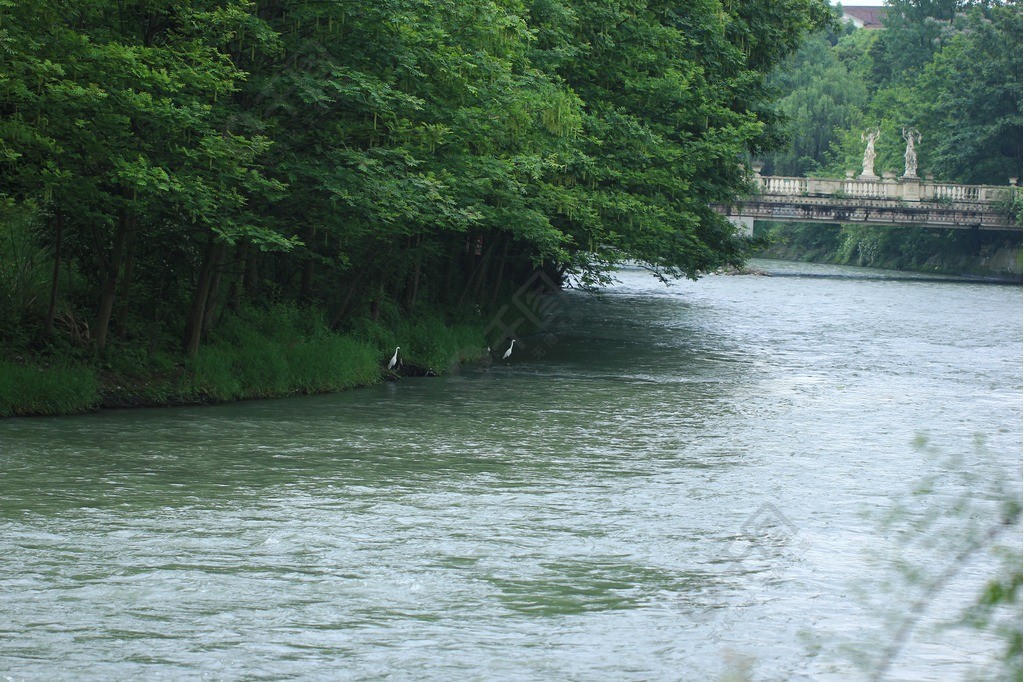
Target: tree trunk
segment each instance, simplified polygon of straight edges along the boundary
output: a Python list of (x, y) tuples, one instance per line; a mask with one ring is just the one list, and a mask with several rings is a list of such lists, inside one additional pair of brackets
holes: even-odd
[(450, 248), (445, 259), (445, 270), (442, 289), (440, 293), (442, 303), (446, 306), (450, 304), (451, 300), (452, 283), (454, 276), (454, 270), (458, 257), (457, 252), (454, 254)]
[(356, 276), (349, 288), (345, 298), (339, 308), (332, 317), (330, 324), (331, 330), (336, 330), (345, 314), (352, 299), (358, 289), (359, 283), (363, 276), (368, 270), (363, 268)]
[(112, 256), (108, 263), (104, 277), (96, 326), (94, 337), (96, 350), (102, 353), (105, 349), (106, 341), (116, 297), (118, 280), (124, 257), (125, 246), (129, 229), (129, 219), (124, 209), (119, 212), (118, 224)]
[[(207, 301), (206, 308), (203, 319), (202, 331), (206, 331), (210, 329), (216, 319), (218, 311), (218, 299), (219, 287), (222, 276), (221, 262), (218, 262), (214, 268), (212, 279), (207, 297)], [(221, 248), (221, 254), (225, 253), (227, 249)], [(223, 260), (223, 255), (218, 260)]]
[(312, 258), (307, 258), (303, 264), (300, 278), (299, 297), (300, 302), (309, 302), (312, 298), (312, 285), (314, 270), (314, 262)]
[(244, 292), (247, 298), (252, 299), (255, 295), (258, 287), (259, 275), (259, 249), (250, 244), (247, 248), (245, 257), (244, 282)]
[(299, 296), (299, 300), (303, 302), (309, 302), (312, 298), (312, 285), (315, 261), (311, 249), (311, 245), (316, 237), (316, 229), (311, 227), (307, 231), (305, 236), (306, 248), (309, 252), (302, 265), (302, 270), (300, 279)]
[(63, 215), (60, 205), (58, 204), (55, 215), (55, 233), (54, 266), (51, 284), (48, 312), (44, 320), (43, 331), (47, 337), (52, 333), (58, 296), (60, 272), (62, 261)]
[(214, 274), (218, 267), (224, 248), (223, 244), (217, 240), (212, 231), (209, 235), (199, 276), (187, 320), (183, 345), (187, 356), (193, 359), (198, 351), (202, 335), (203, 323)]
[(495, 278), (493, 290), (490, 302), (490, 307), (495, 308), (502, 288), (504, 273), (511, 241), (505, 240), (503, 247), (498, 270)]
[(229, 310), (236, 310), (240, 307), (243, 286), (244, 274), (244, 267), (247, 245), (243, 242), (239, 242), (235, 248), (234, 261), (237, 267), (232, 270), (226, 300), (226, 305)]
[(160, 335), (161, 309), (166, 282), (166, 273), (161, 275), (158, 291), (154, 305), (152, 318), (150, 322), (149, 333), (148, 355), (153, 356), (156, 352), (159, 345)]
[(371, 319), (374, 323), (378, 321), (380, 313), (380, 308), (385, 292), (385, 283), (383, 278), (380, 283), (377, 296), (371, 303)]
[(418, 257), (414, 267), (414, 270), (411, 281), (411, 290), (409, 294), (407, 307), (410, 311), (415, 306), (416, 298), (417, 298), (422, 268), (420, 256)]
[(126, 328), (129, 306), (129, 296), (133, 279), (134, 265), (137, 241), (137, 217), (133, 215), (129, 222), (129, 229), (127, 237), (127, 254), (125, 258), (124, 273), (121, 279), (121, 291), (119, 295), (119, 302), (120, 308), (117, 325), (119, 336), (124, 337), (126, 332)]
[(479, 259), (475, 267), (472, 271), (464, 287), (456, 308), (461, 311), (467, 295), (471, 289), (478, 293), (479, 291), (479, 286), (474, 287), (482, 275), (482, 271), (486, 271), (486, 264), (493, 250), (494, 242), (492, 241), (488, 248)]
[(416, 241), (417, 252), (413, 272), (407, 282), (405, 297), (406, 309), (411, 310), (415, 304), (415, 301), (417, 297), (422, 267), (422, 251), (418, 251), (422, 240), (422, 236), (417, 236)]
[(482, 295), (488, 272), (496, 244), (496, 240), (490, 240), (490, 244), (484, 252), (479, 273), (476, 282), (474, 292), (474, 299), (478, 304), (482, 302)]

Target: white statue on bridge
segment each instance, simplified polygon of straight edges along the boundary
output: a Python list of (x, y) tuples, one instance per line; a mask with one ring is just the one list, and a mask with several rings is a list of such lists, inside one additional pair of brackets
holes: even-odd
[(867, 131), (861, 135), (862, 141), (868, 141), (864, 152), (862, 173), (859, 177), (862, 179), (877, 179), (878, 177), (874, 171), (874, 163), (876, 154), (875, 149), (875, 142), (880, 135), (880, 128), (875, 128)]
[(902, 178), (909, 179), (917, 179), (917, 156), (915, 143), (920, 143), (921, 139), (921, 135), (916, 129), (903, 127), (902, 134), (907, 143), (905, 154), (905, 171)]

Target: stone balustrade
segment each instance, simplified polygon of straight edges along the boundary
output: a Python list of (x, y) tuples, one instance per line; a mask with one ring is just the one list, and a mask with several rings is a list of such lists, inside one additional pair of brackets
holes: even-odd
[(844, 179), (766, 176), (755, 173), (758, 192), (752, 196), (739, 198), (733, 203), (712, 204), (712, 208), (734, 222), (742, 233), (751, 235), (754, 220), (801, 222), (862, 223), (940, 228), (1021, 231), (1019, 212), (1012, 207), (1020, 205), (1022, 189), (1012, 184), (1005, 186), (971, 185), (937, 182), (930, 178), (897, 178), (891, 173), (883, 173), (883, 177), (848, 177)]
[(937, 182), (925, 179), (889, 178), (868, 179), (862, 178), (846, 178), (842, 179), (771, 176), (756, 175), (761, 195), (841, 197), (919, 202), (991, 204), (1009, 199), (1011, 192), (1021, 192), (1021, 188), (1012, 186), (968, 185)]

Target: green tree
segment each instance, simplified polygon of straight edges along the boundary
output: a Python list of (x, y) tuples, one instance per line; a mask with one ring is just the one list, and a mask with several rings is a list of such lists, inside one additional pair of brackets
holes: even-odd
[(780, 99), (779, 108), (786, 118), (790, 144), (783, 149), (767, 157), (764, 173), (778, 175), (801, 176), (819, 169), (827, 163), (827, 153), (838, 138), (840, 131), (847, 129), (855, 121), (859, 121), (868, 100), (867, 88), (863, 80), (850, 72), (824, 34), (820, 34), (807, 40), (797, 53), (779, 68), (771, 83), (781, 92), (786, 94)]
[(558, 72), (585, 103), (582, 137), (560, 183), (569, 188), (571, 214), (561, 216), (558, 225), (568, 234), (578, 255), (598, 263), (623, 258), (640, 260), (672, 274), (690, 276), (740, 258), (742, 249), (730, 225), (707, 209), (710, 201), (728, 200), (743, 188), (744, 174), (736, 162), (742, 154), (768, 145), (774, 131), (764, 80), (770, 67), (795, 47), (806, 31), (824, 24), (829, 12), (820, 2), (777, 2), (770, 10), (745, 4), (593, 1), (573, 3), (574, 12), (553, 10), (548, 2), (542, 6), (563, 24), (546, 32), (547, 36), (574, 36), (573, 47), (560, 43), (541, 45), (551, 54), (559, 54)]
[(891, 0), (887, 0), (884, 21), (885, 29), (871, 45), (871, 52), (873, 60), (872, 79), (874, 87), (881, 87), (894, 82), (912, 82), (944, 42), (955, 17), (970, 6), (991, 4), (985, 0)]
[(137, 252), (151, 252), (146, 239), (172, 220), (180, 239), (190, 241), (198, 234), (207, 234), (210, 242), (248, 235), (283, 248), (289, 242), (261, 228), (244, 209), (247, 194), (267, 187), (252, 162), (265, 146), (261, 140), (231, 133), (218, 99), (226, 98), (242, 75), (215, 44), (228, 26), (246, 16), (245, 2), (192, 3), (187, 7), (164, 1), (70, 3), (49, 0), (36, 3), (7, 3), (2, 30), (12, 68), (0, 85), (6, 103), (2, 136), (8, 181), (1, 191), (21, 198), (41, 197), (51, 214), (51, 228), (44, 236), (56, 253), (54, 293), (64, 244), (94, 287), (97, 304), (91, 335), (98, 351), (104, 351), (117, 300), (126, 299), (134, 277), (146, 275), (133, 268)]
[(933, 168), (940, 177), (961, 182), (1003, 184), (1010, 177), (1020, 177), (1024, 139), (1022, 135), (1022, 64), (1021, 1), (1014, 0), (1003, 4), (972, 8), (953, 23), (954, 33), (924, 68), (916, 84), (915, 93), (920, 103), (919, 125), (930, 137), (930, 160)]

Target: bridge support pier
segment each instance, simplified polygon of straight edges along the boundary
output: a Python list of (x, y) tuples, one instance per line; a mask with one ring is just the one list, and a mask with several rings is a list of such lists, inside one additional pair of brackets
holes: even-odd
[(751, 238), (753, 237), (754, 218), (743, 216), (731, 215), (726, 217), (736, 228), (738, 233), (743, 236)]

